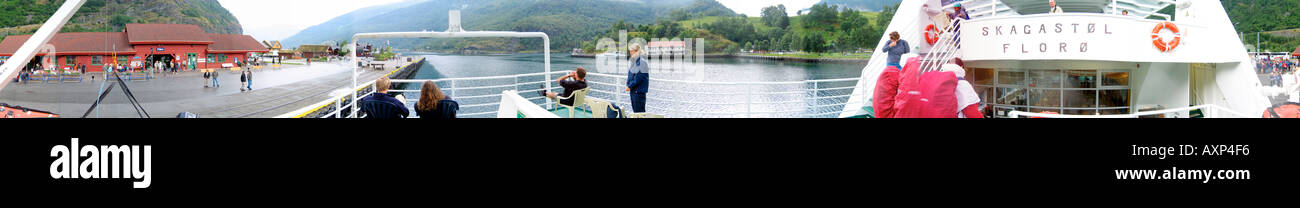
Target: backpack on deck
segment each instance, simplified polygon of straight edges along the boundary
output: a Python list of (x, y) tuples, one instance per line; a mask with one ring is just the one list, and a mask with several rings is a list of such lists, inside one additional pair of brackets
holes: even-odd
[(873, 91), (872, 108), (875, 118), (893, 118), (898, 110), (894, 107), (899, 90), (899, 82), (898, 78), (900, 69), (895, 66), (887, 66), (878, 78), (876, 85)]
[(606, 118), (626, 118), (622, 113), (622, 109), (618, 106), (612, 103), (611, 102), (609, 106), (606, 110)]
[(898, 101), (895, 107), (898, 111), (895, 117), (900, 118), (957, 118), (958, 104), (955, 93), (957, 85), (957, 78), (953, 72), (935, 71), (920, 73), (919, 62), (914, 57), (901, 73)]

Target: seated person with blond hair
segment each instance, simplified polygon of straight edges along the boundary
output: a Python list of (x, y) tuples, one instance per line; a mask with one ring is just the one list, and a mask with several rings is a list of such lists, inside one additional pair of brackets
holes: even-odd
[(391, 87), (391, 80), (386, 77), (382, 77), (375, 82), (375, 93), (359, 100), (361, 111), (368, 115), (368, 118), (382, 119), (405, 118), (409, 116), (409, 109), (406, 108), (403, 96), (399, 95), (395, 96), (389, 94), (388, 92)]

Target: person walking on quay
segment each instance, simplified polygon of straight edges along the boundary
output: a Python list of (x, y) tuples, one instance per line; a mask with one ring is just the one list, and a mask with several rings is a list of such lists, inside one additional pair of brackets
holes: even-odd
[(204, 87), (206, 88), (211, 87), (211, 83), (213, 83), (210, 81), (211, 77), (211, 73), (206, 70), (201, 70), (203, 73), (204, 83)]
[(212, 70), (212, 82), (213, 87), (219, 88), (220, 87), (219, 82), (219, 70), (213, 69)]
[(246, 88), (250, 91), (252, 91), (253, 90), (251, 86), (253, 83), (253, 71), (251, 70), (247, 70), (247, 86)]
[(632, 63), (628, 71), (626, 91), (630, 93), (630, 98), (632, 107), (634, 113), (642, 113), (646, 112), (646, 101), (649, 85), (649, 75), (650, 69), (647, 61), (642, 56), (642, 46), (638, 44), (629, 45), (629, 57), (632, 58)]
[(247, 74), (245, 71), (241, 71), (240, 82), (241, 80), (241, 85), (239, 86), (241, 91), (242, 92), (246, 91), (247, 81)]

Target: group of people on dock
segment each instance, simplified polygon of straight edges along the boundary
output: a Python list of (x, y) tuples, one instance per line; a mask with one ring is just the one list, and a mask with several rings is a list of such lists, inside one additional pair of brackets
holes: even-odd
[[(204, 69), (202, 76), (204, 79), (204, 88), (220, 88), (220, 69)], [(241, 81), (240, 88), (241, 92), (252, 91), (253, 78), (253, 74), (252, 70), (243, 70), (239, 72), (241, 73), (240, 80)]]

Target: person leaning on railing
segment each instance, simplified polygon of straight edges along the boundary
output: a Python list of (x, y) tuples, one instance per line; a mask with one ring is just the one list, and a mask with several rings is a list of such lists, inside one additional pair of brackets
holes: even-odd
[(910, 52), (910, 47), (907, 41), (901, 40), (898, 32), (894, 31), (889, 34), (890, 39), (891, 40), (887, 42), (888, 46), (884, 47), (883, 52), (888, 53), (887, 60), (887, 66), (894, 66), (898, 68), (896, 69), (901, 69), (902, 67), (900, 63), (902, 55)]
[(422, 85), (421, 94), (415, 110), (417, 115), (422, 119), (454, 119), (459, 109), (459, 104), (444, 94), (436, 84), (434, 81), (425, 81)]
[(1048, 12), (1051, 14), (1059, 14), (1064, 13), (1062, 8), (1058, 6), (1056, 0), (1049, 0), (1050, 11)]
[(961, 41), (960, 38), (961, 33), (961, 29), (960, 25), (966, 20), (970, 20), (971, 19), (966, 9), (964, 9), (961, 3), (956, 3), (953, 8), (952, 12), (944, 12), (948, 15), (949, 19), (953, 21), (953, 24), (947, 27), (953, 27), (952, 31), (954, 31), (954, 43), (958, 48), (962, 48), (960, 46)]

